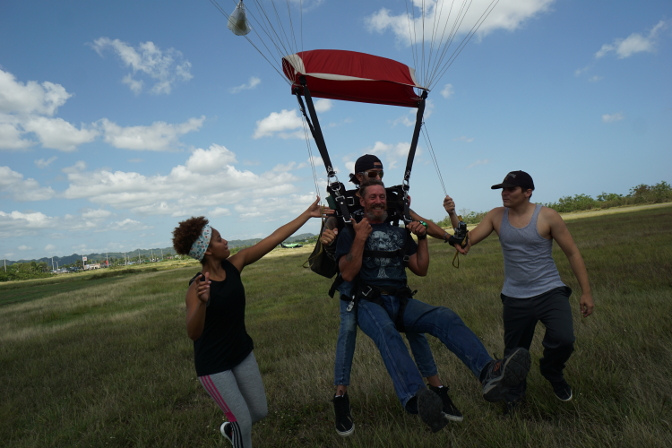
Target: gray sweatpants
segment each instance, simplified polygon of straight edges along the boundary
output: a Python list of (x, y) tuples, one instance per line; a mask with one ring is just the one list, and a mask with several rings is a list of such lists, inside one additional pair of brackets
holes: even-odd
[(256, 360), (252, 352), (241, 363), (230, 370), (214, 374), (199, 377), (200, 382), (209, 394), (225, 414), (233, 429), (233, 448), (252, 448), (251, 433), (252, 425), (265, 417), (268, 413), (267, 402), (264, 387)]

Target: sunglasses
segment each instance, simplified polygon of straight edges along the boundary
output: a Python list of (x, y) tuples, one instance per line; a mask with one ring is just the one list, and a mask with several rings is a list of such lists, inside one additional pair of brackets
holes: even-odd
[(371, 169), (373, 170), (369, 170), (359, 173), (369, 178), (374, 178), (378, 177), (382, 179), (384, 175), (384, 171), (382, 170), (383, 169), (379, 170)]

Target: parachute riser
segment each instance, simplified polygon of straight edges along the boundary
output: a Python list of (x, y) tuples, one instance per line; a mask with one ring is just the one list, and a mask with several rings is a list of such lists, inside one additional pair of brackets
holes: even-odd
[(409, 150), (406, 167), (402, 184), (402, 188), (404, 192), (404, 216), (403, 218), (406, 225), (413, 221), (410, 215), (410, 199), (408, 192), (410, 189), (410, 178), (412, 167), (416, 153), (419, 136), (421, 130), (428, 91), (422, 91), (421, 99), (418, 103), (417, 108), (416, 121), (411, 143)]
[[(300, 90), (298, 86), (293, 87), (293, 92), (296, 96), (301, 110), (307, 122), (324, 163), (327, 173), (328, 180), (327, 181), (328, 185), (327, 189), (335, 201), (345, 223), (350, 224), (351, 217), (346, 202), (344, 185), (339, 182), (329, 156), (324, 138), (321, 129), (310, 91), (307, 86), (305, 76), (299, 78), (302, 87)], [(305, 101), (310, 117), (306, 114), (306, 108), (301, 96), (305, 97)]]

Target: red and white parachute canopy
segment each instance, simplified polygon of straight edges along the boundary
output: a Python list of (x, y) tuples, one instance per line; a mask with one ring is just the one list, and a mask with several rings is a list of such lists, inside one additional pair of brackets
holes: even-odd
[(414, 68), (390, 59), (363, 53), (341, 50), (312, 50), (299, 52), (282, 58), (282, 70), (292, 84), (292, 89), (298, 89), (298, 94), (303, 94), (300, 78), (304, 76), (312, 97), (410, 107), (417, 107), (421, 99), (415, 89), (429, 91), (426, 87), (420, 86), (416, 80)]

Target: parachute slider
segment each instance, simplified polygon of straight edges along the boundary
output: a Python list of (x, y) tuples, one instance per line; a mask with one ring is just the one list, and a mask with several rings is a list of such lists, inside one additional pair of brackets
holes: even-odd
[(228, 22), (227, 26), (234, 34), (238, 36), (242, 36), (246, 35), (250, 33), (251, 29), (246, 13), (245, 8), (243, 4), (243, 0), (240, 0), (235, 9), (228, 18)]

